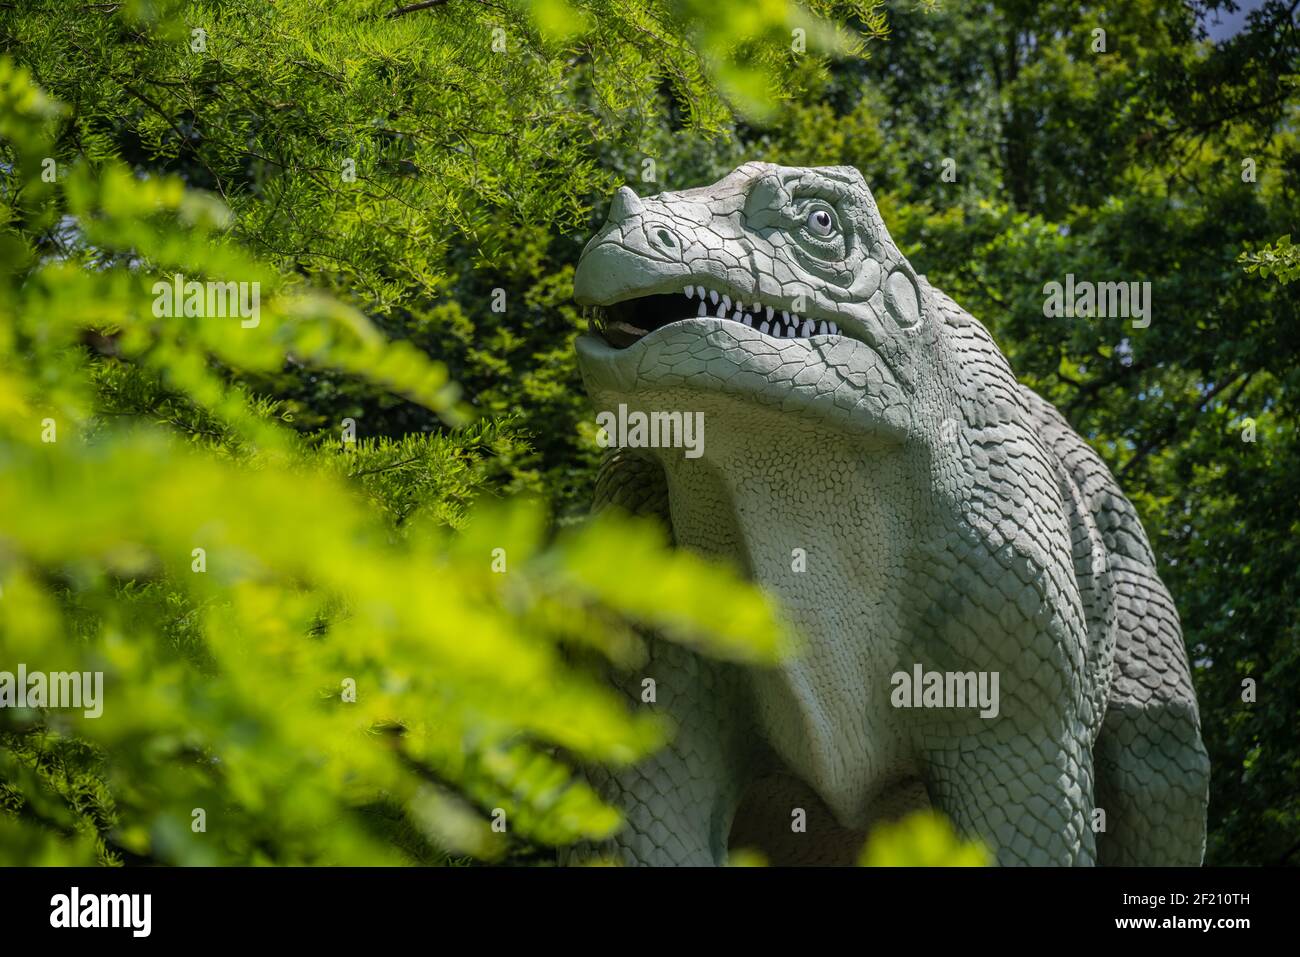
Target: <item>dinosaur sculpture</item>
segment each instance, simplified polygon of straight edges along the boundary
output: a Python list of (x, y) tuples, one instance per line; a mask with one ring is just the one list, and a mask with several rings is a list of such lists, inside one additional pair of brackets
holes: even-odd
[[(610, 849), (632, 864), (719, 864), (733, 846), (757, 847), (777, 864), (851, 863), (873, 823), (929, 804), (945, 812), (962, 832), (984, 839), (1002, 865), (1200, 864), (1204, 849), (1208, 764), (1178, 618), (1135, 512), (1102, 462), (1050, 404), (1020, 385), (984, 326), (918, 275), (892, 242), (860, 172), (844, 167), (806, 169), (749, 162), (712, 186), (640, 199), (627, 187), (617, 191), (606, 223), (584, 250), (575, 278), (576, 300), (591, 310), (591, 333), (577, 342), (583, 380), (598, 410), (703, 412), (704, 440), (697, 458), (672, 448), (621, 448), (608, 455), (597, 480), (596, 505), (664, 516), (678, 545), (729, 560), (776, 595), (804, 638), (801, 653), (773, 669), (714, 663), (667, 642), (653, 643), (646, 671), (627, 679), (633, 701), (648, 676), (678, 729), (672, 745), (642, 764), (614, 775), (591, 772), (606, 798), (624, 809), (628, 822)], [(995, 676), (996, 712), (919, 690), (901, 695), (898, 675), (930, 675)]]

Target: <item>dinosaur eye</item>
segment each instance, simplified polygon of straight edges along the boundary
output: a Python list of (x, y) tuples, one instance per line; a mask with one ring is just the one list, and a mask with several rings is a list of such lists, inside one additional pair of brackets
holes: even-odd
[(834, 230), (834, 220), (830, 212), (824, 209), (816, 209), (811, 212), (806, 220), (808, 229), (815, 235), (821, 237), (828, 237)]

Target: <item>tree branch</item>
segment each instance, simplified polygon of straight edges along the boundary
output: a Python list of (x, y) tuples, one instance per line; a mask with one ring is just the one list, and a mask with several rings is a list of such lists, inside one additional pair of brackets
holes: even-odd
[[(1171, 422), (1139, 450), (1135, 454), (1120, 470), (1116, 477), (1121, 479), (1136, 465), (1143, 460), (1162, 443), (1171, 437), (1177, 430), (1179, 422), (1175, 420)], [(1204, 411), (1222, 391), (1232, 385), (1241, 382), (1240, 386), (1233, 395), (1234, 400), (1254, 375), (1250, 373), (1239, 373), (1229, 379), (1222, 382), (1209, 392), (1199, 404), (1199, 410)]]
[(406, 14), (433, 7), (442, 5), (450, 1), (448, 0), (423, 0), (419, 2), (398, 8), (388, 14), (387, 18), (392, 19)]

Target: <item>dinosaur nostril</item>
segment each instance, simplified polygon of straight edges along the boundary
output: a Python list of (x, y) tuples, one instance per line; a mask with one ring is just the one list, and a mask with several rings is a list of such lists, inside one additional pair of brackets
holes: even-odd
[(672, 248), (674, 244), (673, 238), (670, 232), (665, 229), (661, 228), (656, 231), (656, 236), (660, 244), (668, 248)]

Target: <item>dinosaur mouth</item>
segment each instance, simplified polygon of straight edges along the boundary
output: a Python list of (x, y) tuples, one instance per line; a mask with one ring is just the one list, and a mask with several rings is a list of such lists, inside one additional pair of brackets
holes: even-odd
[(654, 331), (677, 322), (693, 318), (711, 317), (740, 323), (771, 337), (781, 339), (809, 339), (817, 335), (837, 335), (841, 332), (835, 322), (801, 315), (757, 299), (748, 302), (700, 285), (687, 285), (682, 293), (648, 295), (626, 299), (609, 305), (584, 307), (591, 332), (600, 336), (610, 345), (619, 349), (627, 348)]

